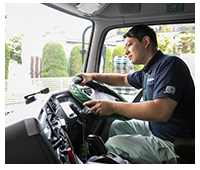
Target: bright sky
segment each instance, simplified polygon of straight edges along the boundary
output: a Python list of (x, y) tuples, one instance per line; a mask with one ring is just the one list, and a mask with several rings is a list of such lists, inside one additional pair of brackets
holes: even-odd
[[(62, 30), (66, 32), (66, 36), (72, 38), (81, 38), (83, 30), (88, 26), (91, 25), (91, 22), (86, 20), (79, 19), (79, 18), (75, 19), (75, 18), (69, 15), (67, 15), (63, 13), (41, 4), (31, 3), (5, 3), (5, 14), (7, 15), (7, 19), (5, 19), (5, 23), (6, 35), (10, 35), (15, 34), (13, 35), (25, 34), (25, 36), (30, 36), (35, 38), (39, 38), (47, 31), (52, 32), (53, 28), (57, 26)], [(82, 31), (79, 30), (82, 29)]]

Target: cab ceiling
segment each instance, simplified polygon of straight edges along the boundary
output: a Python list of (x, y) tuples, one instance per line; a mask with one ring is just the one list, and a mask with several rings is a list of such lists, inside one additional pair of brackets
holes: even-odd
[(44, 4), (46, 5), (67, 13), (92, 20), (95, 22), (96, 21), (107, 21), (105, 22), (113, 21), (111, 22), (115, 24), (119, 24), (124, 23), (124, 24), (139, 23), (153, 23), (157, 22), (161, 23), (176, 22), (176, 23), (181, 22), (195, 22), (195, 3), (187, 3), (183, 4), (183, 8), (181, 11), (177, 12), (171, 12), (167, 11), (167, 4), (165, 3), (108, 3), (104, 5), (104, 7), (90, 15), (88, 15), (78, 10), (76, 6), (79, 5), (76, 3), (47, 3), (49, 4)]

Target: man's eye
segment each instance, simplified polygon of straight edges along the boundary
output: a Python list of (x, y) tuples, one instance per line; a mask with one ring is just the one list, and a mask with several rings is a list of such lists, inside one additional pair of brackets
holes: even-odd
[(131, 43), (127, 43), (124, 48), (129, 47), (133, 44)]

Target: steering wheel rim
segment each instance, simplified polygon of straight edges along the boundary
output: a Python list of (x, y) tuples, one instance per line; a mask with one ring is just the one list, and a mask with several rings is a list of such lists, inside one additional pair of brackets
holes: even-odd
[[(93, 80), (85, 84), (87, 86), (93, 90), (93, 94), (94, 94), (100, 89), (101, 89), (101, 93), (104, 93), (109, 96), (114, 99), (115, 97), (115, 101), (126, 102), (127, 102), (123, 97), (112, 90), (104, 85), (96, 81)], [(70, 93), (78, 100), (82, 103), (86, 102), (87, 101), (93, 100), (95, 99), (91, 98), (91, 94), (90, 96), (83, 92), (83, 90), (82, 90), (75, 85), (76, 84), (80, 84), (80, 83), (83, 79), (80, 77), (74, 77), (73, 80), (73, 84), (70, 85), (69, 88)], [(111, 117), (115, 119), (124, 120), (129, 120), (132, 118), (128, 118), (124, 116), (114, 113), (110, 115), (107, 117)], [(103, 98), (101, 99), (97, 99), (99, 100), (103, 100)], [(91, 107), (93, 106), (89, 106), (87, 107)], [(113, 99), (112, 101), (114, 101)], [(104, 96), (105, 98), (105, 95)]]

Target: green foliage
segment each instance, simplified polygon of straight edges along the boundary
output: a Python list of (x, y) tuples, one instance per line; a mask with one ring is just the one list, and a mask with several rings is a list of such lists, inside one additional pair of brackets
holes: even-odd
[(109, 47), (107, 45), (106, 48), (106, 53), (105, 64), (104, 73), (112, 73), (112, 65), (113, 61), (112, 57), (112, 53)]
[(169, 40), (168, 37), (165, 36), (160, 34), (157, 34), (158, 49), (162, 51), (162, 52), (166, 54), (172, 52), (172, 44)]
[(113, 58), (116, 56), (124, 56), (125, 54), (125, 52), (124, 45), (119, 45), (115, 46), (115, 47), (113, 51), (113, 55), (112, 53)]
[[(171, 38), (160, 34), (157, 34), (158, 44), (158, 49), (159, 49), (164, 53), (195, 53), (195, 36), (194, 29), (195, 31), (195, 26), (183, 26), (185, 25), (173, 28), (174, 29), (177, 31), (179, 31), (179, 33), (175, 33), (175, 31), (173, 35), (174, 43), (173, 45), (169, 40)], [(157, 32), (173, 32), (172, 27), (169, 26), (171, 25), (160, 25), (159, 27), (159, 31)]]
[(41, 65), (41, 76), (42, 78), (51, 77), (68, 77), (66, 61), (66, 55), (62, 45), (59, 42), (55, 41), (51, 41), (47, 43), (46, 43), (43, 48), (43, 51)]
[(125, 54), (125, 52), (124, 45), (116, 45), (114, 49), (113, 48), (112, 59), (112, 71), (114, 68), (114, 57), (117, 56), (124, 56)]
[(5, 79), (8, 79), (8, 70), (10, 58), (10, 50), (6, 42), (5, 44)]
[(177, 36), (179, 39), (177, 47), (179, 52), (182, 53), (195, 53), (195, 35), (194, 33), (190, 33), (186, 32), (187, 33), (179, 33)]
[(159, 25), (159, 31), (157, 32), (171, 32), (172, 30), (172, 28), (168, 25)]
[(22, 50), (22, 38), (24, 35), (22, 34), (18, 36), (13, 36), (9, 39), (9, 43), (8, 43), (10, 50), (10, 59), (15, 60), (13, 61), (17, 61), (18, 64), (22, 64), (22, 60), (21, 56)]
[[(80, 50), (82, 49), (82, 45), (75, 45), (72, 49), (70, 53), (70, 65), (69, 72), (69, 76), (72, 77), (81, 72), (82, 60), (82, 54), (80, 54)], [(86, 57), (85, 55), (84, 60), (85, 62)], [(84, 48), (87, 49), (87, 47)]]
[(140, 70), (145, 66), (142, 64), (138, 65), (134, 65), (134, 70), (135, 72)]
[[(117, 45), (114, 49), (113, 52), (112, 57), (113, 55), (113, 60), (115, 56), (124, 56), (125, 54), (125, 52), (124, 45), (119, 45), (121, 46)], [(144, 65), (134, 65), (134, 71), (137, 71), (143, 68)], [(113, 64), (113, 61), (112, 62)]]

